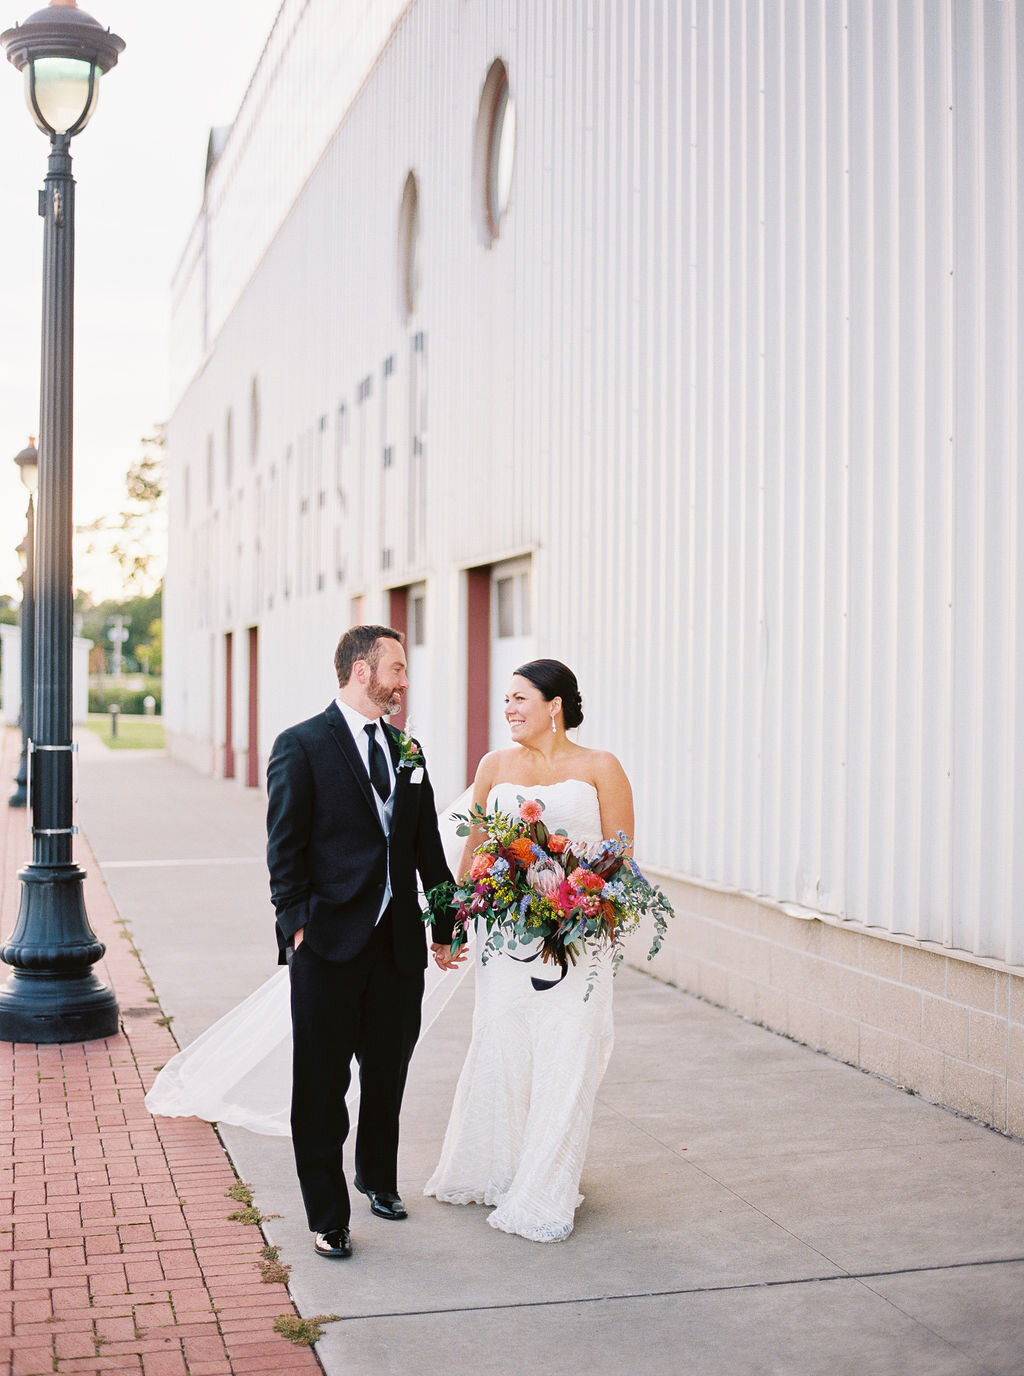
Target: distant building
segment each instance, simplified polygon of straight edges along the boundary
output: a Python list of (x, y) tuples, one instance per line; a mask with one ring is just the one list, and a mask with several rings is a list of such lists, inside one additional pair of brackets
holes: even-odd
[(635, 782), (639, 855), (672, 892), (679, 917), (654, 973), (937, 1100), (1024, 1135), (1024, 632), (1021, 446), (1024, 20), (1021, 7), (985, 0), (814, 4), (561, 0), (557, 3), (285, 0), (234, 126), (211, 137), (205, 198), (175, 280), (164, 716), (172, 751), (202, 768), (259, 787), (275, 732), (330, 701), (335, 639), (354, 620), (387, 620), (408, 632), (412, 714), (442, 797), (456, 794), (487, 747), (502, 740), (501, 695), (514, 665), (538, 653), (564, 658), (579, 672), (587, 718), (580, 739), (617, 752)]

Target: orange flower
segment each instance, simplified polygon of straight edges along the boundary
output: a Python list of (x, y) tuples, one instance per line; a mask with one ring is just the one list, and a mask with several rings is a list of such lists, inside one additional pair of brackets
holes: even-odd
[(560, 854), (565, 850), (568, 845), (568, 838), (564, 836), (556, 834), (551, 834), (548, 839), (547, 848), (552, 854)]
[(598, 875), (579, 866), (572, 874), (571, 881), (580, 889), (595, 893), (600, 892), (604, 886), (604, 880)]
[(515, 858), (518, 863), (525, 866), (531, 864), (533, 859), (532, 842), (526, 837), (518, 837), (508, 848), (508, 853)]
[(495, 857), (486, 853), (474, 855), (471, 865), (470, 878), (475, 881), (480, 880), (490, 874), (494, 864)]

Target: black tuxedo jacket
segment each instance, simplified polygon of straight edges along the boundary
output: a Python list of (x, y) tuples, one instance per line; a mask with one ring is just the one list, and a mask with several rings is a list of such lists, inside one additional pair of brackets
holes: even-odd
[[(328, 960), (347, 961), (360, 954), (373, 930), (385, 891), (390, 856), (393, 937), (396, 963), (408, 971), (425, 967), (427, 958), (425, 930), (417, 897), (417, 871), (426, 890), (451, 878), (439, 834), (433, 792), (425, 768), (413, 783), (414, 770), (399, 767), (399, 732), (383, 723), (396, 773), (389, 847), (366, 770), (347, 723), (334, 701), (323, 713), (283, 731), (274, 744), (268, 764), (268, 864), (281, 964), (294, 933), (303, 928), (303, 939), (314, 953)], [(435, 941), (450, 941), (452, 924), (435, 928)]]

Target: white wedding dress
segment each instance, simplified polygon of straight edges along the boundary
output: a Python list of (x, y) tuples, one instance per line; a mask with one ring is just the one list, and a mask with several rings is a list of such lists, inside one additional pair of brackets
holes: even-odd
[[(149, 1112), (157, 1116), (176, 1117), (196, 1116), (210, 1121), (235, 1125), (263, 1135), (290, 1136), (290, 1108), (292, 1073), (292, 1045), (289, 971), (283, 965), (246, 999), (223, 1016), (162, 1068), (144, 1101)], [(426, 970), (420, 1037), (424, 1036), (452, 996), (464, 973), (465, 965), (452, 972), (444, 972), (431, 962)], [(467, 812), (473, 790), (468, 789), (438, 816), (440, 832), (449, 868), (455, 869), (465, 843), (457, 833), (455, 815)], [(353, 1119), (359, 1095), (358, 1075), (354, 1075), (346, 1100)]]
[[(481, 939), (476, 940), (476, 1001), (471, 1044), (460, 1076), (440, 1161), (424, 1192), (448, 1203), (496, 1205), (487, 1222), (493, 1227), (536, 1241), (562, 1241), (572, 1230), (575, 1210), (582, 1201), (579, 1186), (597, 1091), (612, 1052), (612, 959), (607, 947), (591, 946), (561, 982), (538, 990), (531, 981), (556, 979), (557, 971), (538, 960), (526, 962), (531, 946), (521, 946), (512, 954), (486, 949)], [(543, 821), (552, 830), (564, 830), (571, 839), (592, 843), (601, 840), (600, 806), (596, 789), (587, 782), (571, 780), (548, 785), (499, 784), (488, 794), (487, 809), (517, 815), (520, 797), (537, 798), (545, 804)], [(589, 998), (583, 997), (593, 977)]]

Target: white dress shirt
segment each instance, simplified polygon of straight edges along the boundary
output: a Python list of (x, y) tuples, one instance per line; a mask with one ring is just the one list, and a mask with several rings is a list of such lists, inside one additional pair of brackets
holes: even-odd
[[(372, 725), (384, 756), (388, 771), (391, 791), (388, 800), (382, 800), (371, 782), (370, 792), (377, 808), (382, 828), (389, 845), (389, 824), (394, 795), (395, 773), (388, 741), (379, 719), (368, 718), (337, 696), (335, 701), (351, 733), (368, 778), (370, 778), (369, 761), (370, 741), (364, 727)], [(390, 854), (388, 860), (385, 892), (378, 917), (378, 922), (390, 902), (392, 894), (390, 879)]]

